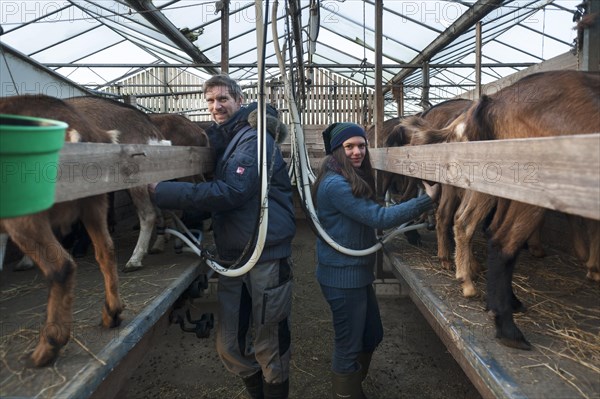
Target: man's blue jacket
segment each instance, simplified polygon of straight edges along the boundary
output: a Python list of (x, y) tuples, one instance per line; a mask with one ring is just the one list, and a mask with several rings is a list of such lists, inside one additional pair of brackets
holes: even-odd
[[(212, 138), (211, 146), (215, 147), (217, 158), (213, 181), (195, 184), (180, 182), (162, 182), (156, 187), (155, 198), (157, 205), (162, 208), (211, 213), (215, 243), (219, 258), (226, 260), (236, 260), (253, 237), (256, 230), (260, 207), (260, 177), (258, 168), (257, 131), (248, 121), (249, 107), (244, 107), (226, 123), (220, 126), (215, 124), (208, 136)], [(287, 133), (286, 127), (275, 118), (269, 116), (267, 126), (270, 134), (266, 134), (267, 146), (267, 163), (268, 169), (272, 167), (268, 193), (268, 230), (265, 245), (259, 263), (291, 256), (291, 243), (296, 231), (294, 210), (291, 184), (285, 162), (273, 136), (278, 136), (280, 143)], [(248, 255), (252, 253), (254, 246), (252, 242)]]

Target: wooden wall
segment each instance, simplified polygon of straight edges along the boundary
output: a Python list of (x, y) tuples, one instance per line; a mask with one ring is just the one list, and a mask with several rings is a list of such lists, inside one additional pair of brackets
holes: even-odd
[[(119, 82), (106, 91), (107, 93), (134, 96), (139, 106), (146, 111), (160, 113), (181, 113), (195, 121), (210, 120), (202, 93), (203, 79), (182, 69), (170, 68), (152, 68)], [(373, 122), (374, 90), (327, 70), (314, 69), (311, 82), (307, 87), (300, 111), (302, 123), (306, 125), (326, 125), (336, 122), (352, 122), (367, 126)], [(279, 78), (268, 81), (266, 86), (267, 102), (280, 110), (283, 123), (290, 123), (290, 115), (284, 95), (284, 87)], [(251, 83), (247, 85), (242, 83), (246, 103), (257, 101), (259, 89)], [(162, 97), (160, 93), (173, 93)]]

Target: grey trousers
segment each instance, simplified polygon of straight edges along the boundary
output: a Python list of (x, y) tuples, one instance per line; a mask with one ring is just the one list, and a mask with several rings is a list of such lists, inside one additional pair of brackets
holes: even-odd
[(219, 276), (218, 293), (219, 308), (217, 334), (217, 351), (227, 370), (240, 377), (246, 378), (262, 370), (266, 383), (279, 384), (289, 379), (289, 364), (291, 353), (290, 319), (292, 298), (292, 273), (291, 260), (288, 258), (256, 264), (249, 272), (242, 276), (234, 277)]

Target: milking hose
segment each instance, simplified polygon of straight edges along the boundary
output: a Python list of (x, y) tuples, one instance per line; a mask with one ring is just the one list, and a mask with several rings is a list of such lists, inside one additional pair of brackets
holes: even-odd
[[(413, 225), (406, 227), (407, 223), (403, 224), (380, 239), (376, 244), (369, 248), (361, 250), (352, 249), (344, 247), (339, 244), (329, 236), (327, 232), (323, 229), (317, 216), (310, 191), (311, 174), (307, 152), (299, 150), (304, 140), (304, 136), (301, 127), (299, 113), (290, 88), (290, 83), (286, 73), (284, 62), (277, 38), (279, 38), (276, 23), (276, 18), (272, 17), (272, 32), (274, 49), (277, 56), (280, 71), (284, 84), (284, 92), (288, 105), (293, 124), (291, 131), (292, 161), (295, 169), (296, 181), (298, 188), (299, 194), (306, 206), (306, 210), (314, 227), (317, 231), (319, 236), (329, 245), (337, 251), (351, 256), (355, 256), (359, 257), (371, 254), (381, 249), (384, 243), (395, 237), (399, 233), (426, 227), (427, 223)], [(274, 0), (272, 13), (276, 15), (278, 5), (278, 1)], [(295, 132), (299, 132), (297, 136)]]

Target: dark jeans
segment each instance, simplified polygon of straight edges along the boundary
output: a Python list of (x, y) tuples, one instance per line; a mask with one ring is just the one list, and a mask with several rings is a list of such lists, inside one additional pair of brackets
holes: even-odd
[(322, 293), (329, 304), (332, 312), (335, 337), (332, 366), (334, 372), (342, 374), (356, 372), (360, 367), (356, 359), (361, 352), (373, 352), (383, 337), (383, 328), (376, 296), (372, 285), (359, 288), (346, 289), (329, 287), (321, 285)]

